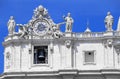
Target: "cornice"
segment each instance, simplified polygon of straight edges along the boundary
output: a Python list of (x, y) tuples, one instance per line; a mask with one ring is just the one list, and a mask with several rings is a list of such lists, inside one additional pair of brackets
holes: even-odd
[(102, 76), (115, 75), (120, 76), (120, 70), (116, 69), (108, 69), (94, 70), (85, 70), (71, 69), (64, 69), (55, 71), (54, 70), (52, 71), (41, 71), (37, 72), (33, 71), (35, 72), (30, 71), (28, 72), (7, 72), (0, 76), (3, 77), (23, 77), (21, 76), (26, 77), (24, 76), (29, 77), (44, 77), (59, 76), (69, 75), (80, 76), (89, 76), (87, 75), (92, 76), (97, 75)]
[[(81, 41), (81, 40), (84, 41), (82, 40), (86, 41), (90, 41), (88, 40), (93, 41), (97, 40), (100, 41), (110, 39), (119, 40), (120, 39), (120, 35), (117, 34), (117, 32), (109, 32), (111, 33), (104, 32), (106, 33), (100, 32), (98, 32), (94, 33), (96, 32), (90, 33), (92, 32), (88, 33), (67, 33), (65, 32), (63, 37), (59, 38), (55, 39), (57, 38), (52, 38), (44, 36), (46, 37), (33, 36), (28, 38), (30, 39), (21, 39), (23, 38), (19, 39), (18, 35), (15, 35), (6, 37), (5, 41), (3, 42), (3, 46), (6, 46), (10, 44), (23, 44), (21, 43), (28, 44), (26, 43), (36, 44), (37, 43), (38, 44), (45, 43), (49, 44), (51, 41), (58, 42), (62, 42), (67, 40), (78, 41), (76, 40)], [(86, 34), (90, 35), (91, 36), (86, 36)]]

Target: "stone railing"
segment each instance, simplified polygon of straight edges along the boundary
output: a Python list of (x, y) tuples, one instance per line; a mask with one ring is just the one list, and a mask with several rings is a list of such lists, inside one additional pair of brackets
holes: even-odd
[(99, 37), (103, 37), (104, 35), (104, 33), (102, 32), (86, 32), (82, 33), (74, 33), (74, 36), (78, 38), (88, 38), (91, 37), (89, 38)]

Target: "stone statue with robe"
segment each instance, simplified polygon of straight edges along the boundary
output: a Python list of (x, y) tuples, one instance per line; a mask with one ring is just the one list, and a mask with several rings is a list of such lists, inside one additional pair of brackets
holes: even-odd
[(106, 17), (105, 18), (104, 23), (105, 21), (105, 25), (107, 29), (107, 31), (112, 31), (112, 28), (114, 20), (113, 17), (110, 12), (108, 12)]
[(68, 12), (67, 17), (64, 18), (66, 22), (66, 32), (72, 32), (72, 27), (74, 20), (72, 18), (70, 12), (69, 14)]
[(8, 29), (9, 35), (13, 35), (15, 31), (15, 28), (16, 24), (13, 16), (10, 16), (10, 18), (7, 25), (8, 27)]

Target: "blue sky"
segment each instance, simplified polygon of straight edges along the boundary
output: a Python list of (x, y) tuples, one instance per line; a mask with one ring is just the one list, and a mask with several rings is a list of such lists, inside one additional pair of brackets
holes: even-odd
[[(110, 11), (114, 18), (114, 21), (113, 30), (116, 30), (117, 26), (118, 19), (120, 15), (120, 0), (0, 0), (0, 39), (0, 73), (4, 72), (3, 71), (3, 55), (4, 49), (2, 45), (2, 41), (3, 42), (5, 37), (7, 36), (8, 32), (7, 27), (7, 23), (11, 15), (15, 17), (15, 20), (17, 24), (26, 24), (31, 18), (33, 14), (33, 9), (34, 9), (40, 5), (42, 5), (47, 8), (49, 13), (51, 17), (55, 23), (63, 22), (64, 21), (62, 17), (63, 15), (67, 15), (68, 12), (70, 12), (72, 17), (73, 17), (74, 21), (73, 28), (73, 32), (84, 32), (86, 28), (87, 20), (89, 20), (89, 28), (90, 28), (92, 32), (102, 32), (106, 31), (104, 23), (104, 19), (106, 15), (107, 12)], [(65, 26), (62, 26), (61, 30), (64, 32), (65, 28)]]

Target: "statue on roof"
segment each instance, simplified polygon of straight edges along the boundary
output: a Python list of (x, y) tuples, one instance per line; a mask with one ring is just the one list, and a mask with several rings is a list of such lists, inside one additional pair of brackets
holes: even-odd
[(9, 35), (13, 35), (15, 31), (15, 26), (16, 24), (13, 16), (10, 16), (10, 18), (7, 24), (8, 28)]
[(107, 16), (106, 16), (104, 21), (105, 23), (105, 25), (107, 29), (107, 31), (112, 31), (112, 28), (114, 20), (113, 17), (110, 12), (107, 12)]
[(26, 24), (22, 25), (23, 24), (17, 24), (18, 27), (19, 25), (19, 30), (18, 34), (20, 35), (19, 38), (20, 38), (28, 39), (28, 28)]
[(56, 24), (52, 27), (53, 35), (52, 33), (53, 38), (59, 38), (63, 36), (63, 34), (60, 30), (60, 26), (63, 24), (65, 24), (65, 22), (61, 22), (61, 23)]
[(70, 12), (69, 14), (68, 12), (67, 17), (63, 17), (66, 22), (66, 32), (72, 32), (72, 26), (74, 21), (73, 18), (72, 19)]

